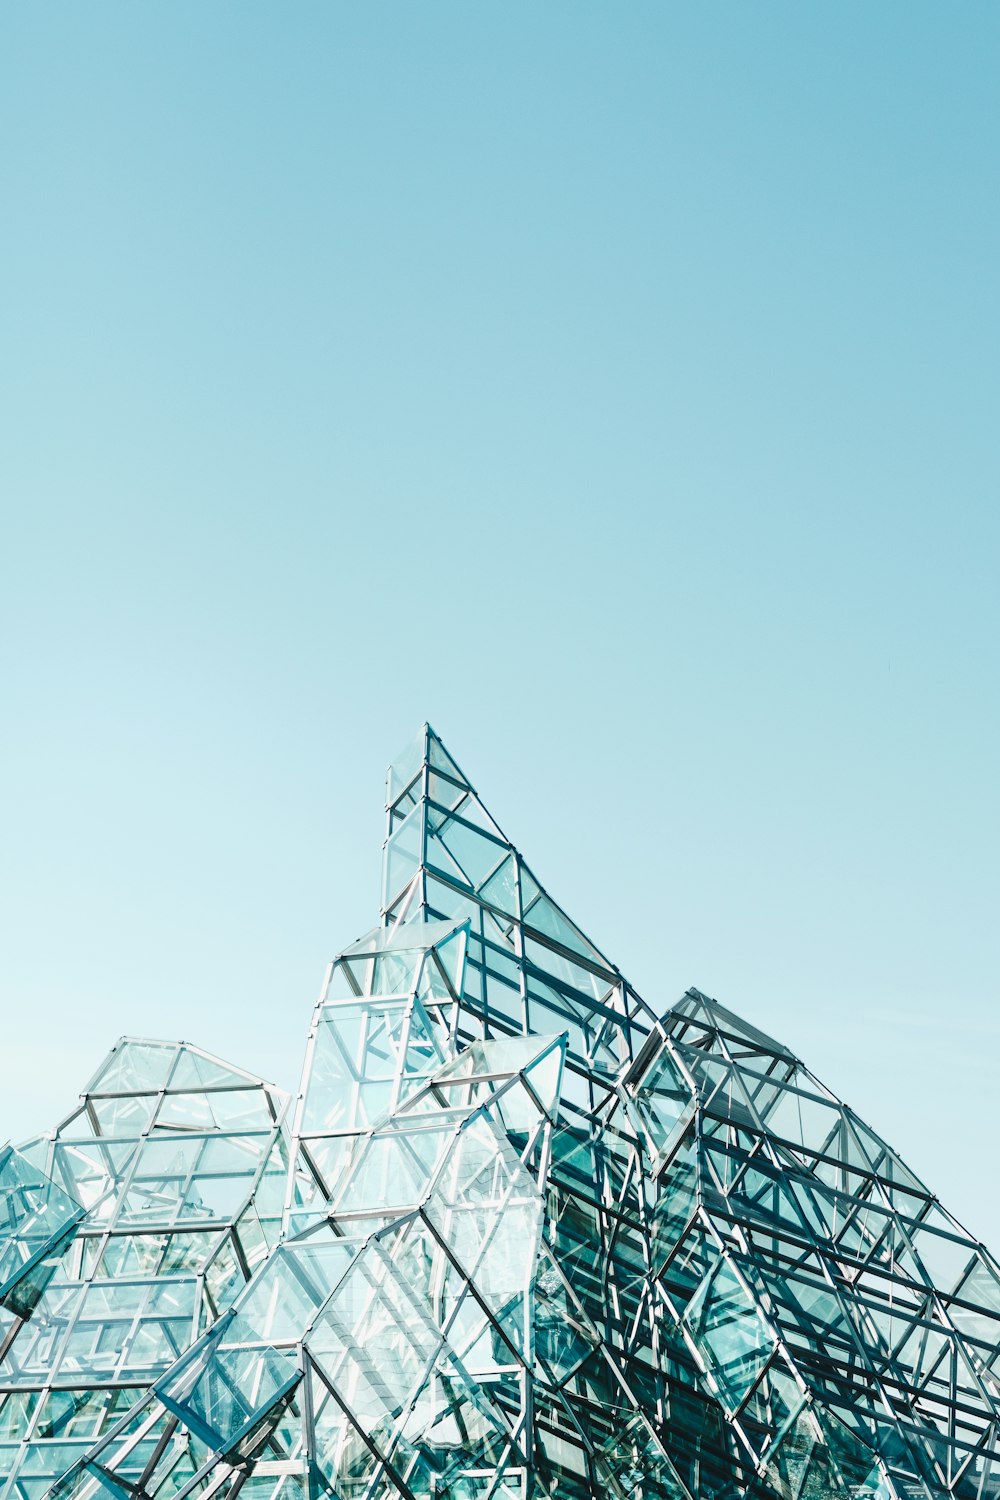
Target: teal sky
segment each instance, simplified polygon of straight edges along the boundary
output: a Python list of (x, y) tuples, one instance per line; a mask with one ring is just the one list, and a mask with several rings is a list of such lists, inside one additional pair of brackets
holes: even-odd
[(1000, 1249), (993, 1146), (1000, 1043), (997, 847), (1000, 248), (1000, 10), (994, 4), (429, 4), (91, 3), (0, 7), (0, 497), (0, 645), (3, 655), (0, 1001), (5, 1035), (0, 1139), (55, 1124), (120, 1033), (188, 1038), (291, 1088), (326, 960), (376, 919), (385, 762), (429, 718), (551, 892), (656, 1006), (695, 984), (787, 1043), (884, 1135), (974, 1231)]

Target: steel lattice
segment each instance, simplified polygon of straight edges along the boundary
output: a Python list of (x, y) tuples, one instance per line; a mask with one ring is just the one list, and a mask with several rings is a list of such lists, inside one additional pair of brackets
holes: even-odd
[(114, 1049), (71, 1116), (49, 1137), (0, 1154), (0, 1471), (5, 1495), (30, 1500), (182, 1500), (193, 1497), (485, 1500), (638, 1500), (1000, 1497), (1000, 1270), (888, 1147), (781, 1046), (696, 990), (660, 1015), (551, 900), (428, 725), (390, 770), (381, 924), (332, 963), (310, 1028), (301, 1090), (289, 1120), (279, 1091), (189, 1046), (126, 1039)]

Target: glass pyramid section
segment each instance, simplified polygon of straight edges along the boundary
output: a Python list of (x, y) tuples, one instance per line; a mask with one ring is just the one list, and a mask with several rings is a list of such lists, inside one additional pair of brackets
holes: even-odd
[(300, 1091), (290, 1109), (277, 1089), (188, 1045), (125, 1039), (113, 1049), (70, 1116), (47, 1137), (0, 1152), (0, 1481), (4, 1500), (165, 1500), (242, 1494), (250, 1500), (599, 1500), (1000, 1498), (1000, 1268), (888, 1147), (781, 1045), (695, 989), (664, 1011), (646, 1003), (547, 893), (428, 725), (389, 771), (380, 923), (332, 962), (310, 1024)]

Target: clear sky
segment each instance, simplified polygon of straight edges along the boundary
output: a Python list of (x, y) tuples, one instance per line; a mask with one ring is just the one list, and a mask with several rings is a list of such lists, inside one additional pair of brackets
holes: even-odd
[(120, 1033), (184, 1037), (291, 1087), (326, 960), (376, 920), (385, 762), (429, 718), (552, 893), (658, 1007), (694, 984), (786, 1042), (891, 1141), (974, 1231), (1000, 1249), (994, 1142), (1000, 1046), (997, 849), (1000, 249), (1000, 9), (994, 4), (569, 4), (91, 3), (0, 7), (0, 599), (2, 662), (0, 885), (1, 1139), (54, 1124)]

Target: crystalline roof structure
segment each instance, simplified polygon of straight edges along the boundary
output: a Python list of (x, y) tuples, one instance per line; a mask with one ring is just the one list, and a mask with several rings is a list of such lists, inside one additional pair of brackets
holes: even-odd
[(1000, 1498), (1000, 1269), (888, 1147), (785, 1048), (694, 989), (667, 1010), (648, 1005), (548, 895), (428, 725), (389, 771), (381, 922), (332, 963), (310, 1025), (300, 1092), (292, 1108), (275, 1088), (188, 1045), (123, 1039), (53, 1135), (0, 1153), (0, 1500), (165, 1500), (241, 1494), (247, 1500), (701, 1500), (903, 1500)]

